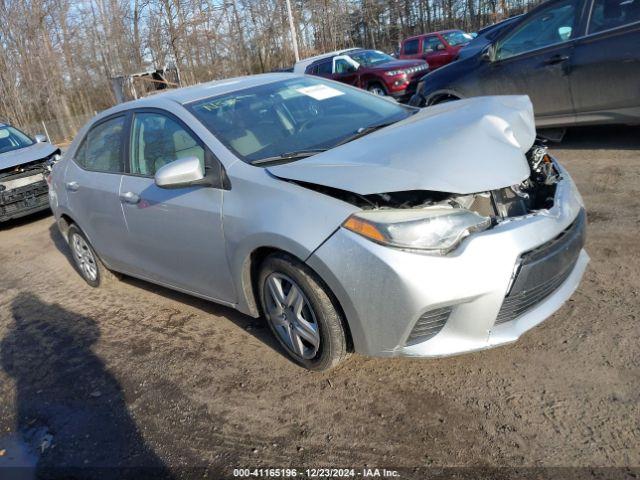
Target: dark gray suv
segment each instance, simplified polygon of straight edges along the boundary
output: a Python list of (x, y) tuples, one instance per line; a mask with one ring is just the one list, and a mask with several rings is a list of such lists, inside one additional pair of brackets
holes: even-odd
[(410, 103), (415, 106), (426, 106), (467, 97), (500, 94), (528, 94), (534, 106), (537, 127), (555, 127), (582, 124), (603, 124), (607, 123), (640, 124), (640, 97), (637, 92), (640, 75), (640, 2), (621, 0), (550, 0), (518, 19), (506, 28), (488, 45), (476, 54), (452, 63), (424, 77)]

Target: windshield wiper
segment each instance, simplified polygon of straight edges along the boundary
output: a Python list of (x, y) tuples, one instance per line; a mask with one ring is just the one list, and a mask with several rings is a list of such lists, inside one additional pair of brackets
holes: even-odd
[(289, 152), (274, 156), (254, 160), (249, 163), (252, 165), (259, 165), (268, 163), (288, 161), (291, 160), (296, 160), (309, 157), (318, 153), (324, 152), (328, 149), (324, 148), (320, 148), (318, 149), (309, 149)]
[(386, 122), (378, 124), (371, 125), (364, 127), (359, 128), (356, 132), (337, 143), (335, 146), (339, 146), (347, 143), (357, 139), (381, 129), (396, 123), (395, 120), (391, 122)]
[[(330, 148), (320, 148), (316, 149), (309, 149), (289, 152), (274, 156), (258, 159), (250, 162), (251, 165), (260, 165), (270, 163), (283, 162), (291, 160), (296, 160), (306, 158), (313, 155), (327, 151)], [(391, 125), (397, 122), (395, 121), (394, 121), (370, 125), (365, 127), (361, 127), (355, 132), (331, 147), (332, 148), (339, 146)], [(417, 113), (418, 109), (411, 114)]]

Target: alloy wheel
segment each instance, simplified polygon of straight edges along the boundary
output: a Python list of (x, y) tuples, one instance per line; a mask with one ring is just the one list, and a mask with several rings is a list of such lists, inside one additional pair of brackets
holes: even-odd
[(86, 241), (79, 234), (74, 234), (71, 240), (73, 256), (76, 263), (80, 270), (87, 279), (93, 282), (97, 279), (98, 271), (97, 263), (92, 251)]
[(304, 359), (313, 359), (320, 349), (320, 333), (315, 314), (307, 298), (300, 287), (289, 277), (280, 273), (272, 273), (265, 279), (263, 296), (265, 300), (266, 314), (280, 340), (297, 356)]

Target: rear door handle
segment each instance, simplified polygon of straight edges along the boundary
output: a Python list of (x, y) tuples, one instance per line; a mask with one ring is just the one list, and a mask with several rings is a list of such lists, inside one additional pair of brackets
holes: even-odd
[(128, 192), (124, 193), (119, 196), (121, 201), (125, 203), (132, 204), (138, 204), (141, 200), (140, 196), (132, 192)]
[(67, 191), (73, 192), (77, 191), (79, 189), (79, 185), (78, 182), (74, 181), (64, 184)]
[(570, 59), (568, 55), (562, 55), (558, 54), (548, 58), (542, 62), (546, 65), (552, 65), (564, 62)]

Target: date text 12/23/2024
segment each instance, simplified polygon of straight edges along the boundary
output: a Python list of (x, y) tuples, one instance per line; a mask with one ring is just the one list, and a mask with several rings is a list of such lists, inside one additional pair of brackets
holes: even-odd
[(319, 478), (323, 479), (352, 478), (400, 478), (399, 471), (382, 468), (371, 468), (367, 467), (358, 469), (354, 468), (308, 468), (304, 469), (286, 468), (238, 468), (233, 470), (233, 477), (238, 478), (264, 478), (268, 479), (277, 478)]

